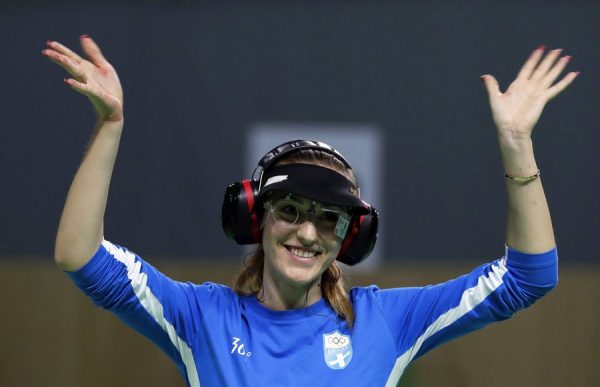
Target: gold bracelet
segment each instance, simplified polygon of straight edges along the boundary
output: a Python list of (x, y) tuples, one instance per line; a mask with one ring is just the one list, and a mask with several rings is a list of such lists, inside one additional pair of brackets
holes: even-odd
[(522, 177), (518, 176), (512, 176), (505, 173), (504, 176), (509, 179), (519, 184), (527, 184), (534, 180), (536, 180), (540, 175), (540, 170), (538, 169), (536, 174), (529, 176)]

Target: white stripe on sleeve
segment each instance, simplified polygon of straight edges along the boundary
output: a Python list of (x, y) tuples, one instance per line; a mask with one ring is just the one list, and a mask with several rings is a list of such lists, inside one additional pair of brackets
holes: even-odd
[(147, 284), (147, 275), (141, 272), (141, 263), (135, 261), (135, 255), (130, 252), (122, 250), (113, 244), (105, 240), (101, 243), (107, 251), (116, 259), (126, 265), (128, 278), (129, 278), (135, 294), (144, 308), (154, 319), (161, 328), (166, 332), (172, 343), (176, 347), (179, 352), (186, 369), (187, 377), (191, 387), (200, 387), (200, 384), (195, 363), (191, 349), (187, 343), (179, 337), (175, 329), (166, 319), (164, 315), (163, 307), (150, 288)]
[(414, 345), (398, 357), (387, 381), (386, 387), (396, 386), (405, 369), (419, 351), (425, 340), (453, 323), (468, 313), (484, 301), (486, 297), (496, 290), (503, 282), (502, 278), (508, 270), (506, 266), (506, 257), (499, 261), (499, 265), (493, 265), (487, 276), (480, 276), (475, 286), (464, 291), (461, 297), (459, 304), (454, 308), (439, 316), (425, 331), (416, 341)]

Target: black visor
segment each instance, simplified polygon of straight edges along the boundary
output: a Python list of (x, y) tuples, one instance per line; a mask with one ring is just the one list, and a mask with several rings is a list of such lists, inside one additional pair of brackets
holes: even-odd
[(365, 214), (369, 212), (369, 205), (362, 201), (355, 193), (356, 189), (352, 187), (352, 183), (343, 175), (329, 168), (312, 164), (300, 163), (295, 164), (286, 164), (273, 167), (268, 169), (262, 176), (259, 194), (260, 199), (267, 193), (275, 190), (292, 193), (300, 196), (326, 204), (334, 205), (342, 207), (352, 207), (358, 210), (359, 213)]

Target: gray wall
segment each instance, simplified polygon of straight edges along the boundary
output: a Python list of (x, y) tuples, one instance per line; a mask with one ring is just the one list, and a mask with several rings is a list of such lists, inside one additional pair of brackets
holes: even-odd
[(220, 206), (225, 186), (252, 173), (244, 167), (245, 131), (257, 122), (335, 123), (368, 123), (381, 129), (385, 140), (384, 203), (385, 257), (391, 260), (456, 259), (485, 259), (502, 254), (505, 216), (504, 179), (486, 95), (478, 76), (491, 72), (506, 87), (532, 49), (541, 44), (564, 48), (575, 58), (569, 68), (583, 72), (573, 86), (548, 106), (534, 134), (537, 157), (552, 210), (561, 257), (568, 260), (599, 261), (591, 240), (599, 226), (597, 196), (599, 173), (597, 160), (598, 124), (600, 4), (592, 2), (401, 2), (256, 2), (201, 2), (197, 5), (131, 2), (100, 6), (77, 1), (54, 6), (43, 2), (0, 5), (0, 40), (2, 47), (0, 102), (2, 135), (0, 143), (0, 255), (51, 254), (55, 231), (68, 186), (80, 160), (95, 119), (86, 99), (63, 86), (64, 72), (39, 54), (47, 38), (75, 47), (82, 32), (94, 37), (117, 69), (125, 89), (126, 126), (113, 180), (106, 222), (106, 237), (145, 255), (238, 257), (241, 250), (227, 241), (220, 228)]

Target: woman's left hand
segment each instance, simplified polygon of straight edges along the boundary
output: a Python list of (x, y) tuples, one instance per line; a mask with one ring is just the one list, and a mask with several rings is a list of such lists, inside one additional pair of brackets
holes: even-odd
[(580, 72), (569, 72), (558, 83), (554, 83), (570, 60), (571, 56), (564, 56), (558, 59), (563, 49), (556, 49), (549, 52), (543, 57), (545, 47), (538, 47), (530, 56), (521, 69), (516, 78), (504, 93), (500, 92), (497, 80), (491, 75), (485, 75), (481, 77), (487, 89), (494, 122), (497, 128), (500, 139), (507, 141), (530, 139), (533, 128), (537, 122), (547, 102), (556, 96), (572, 83)]

